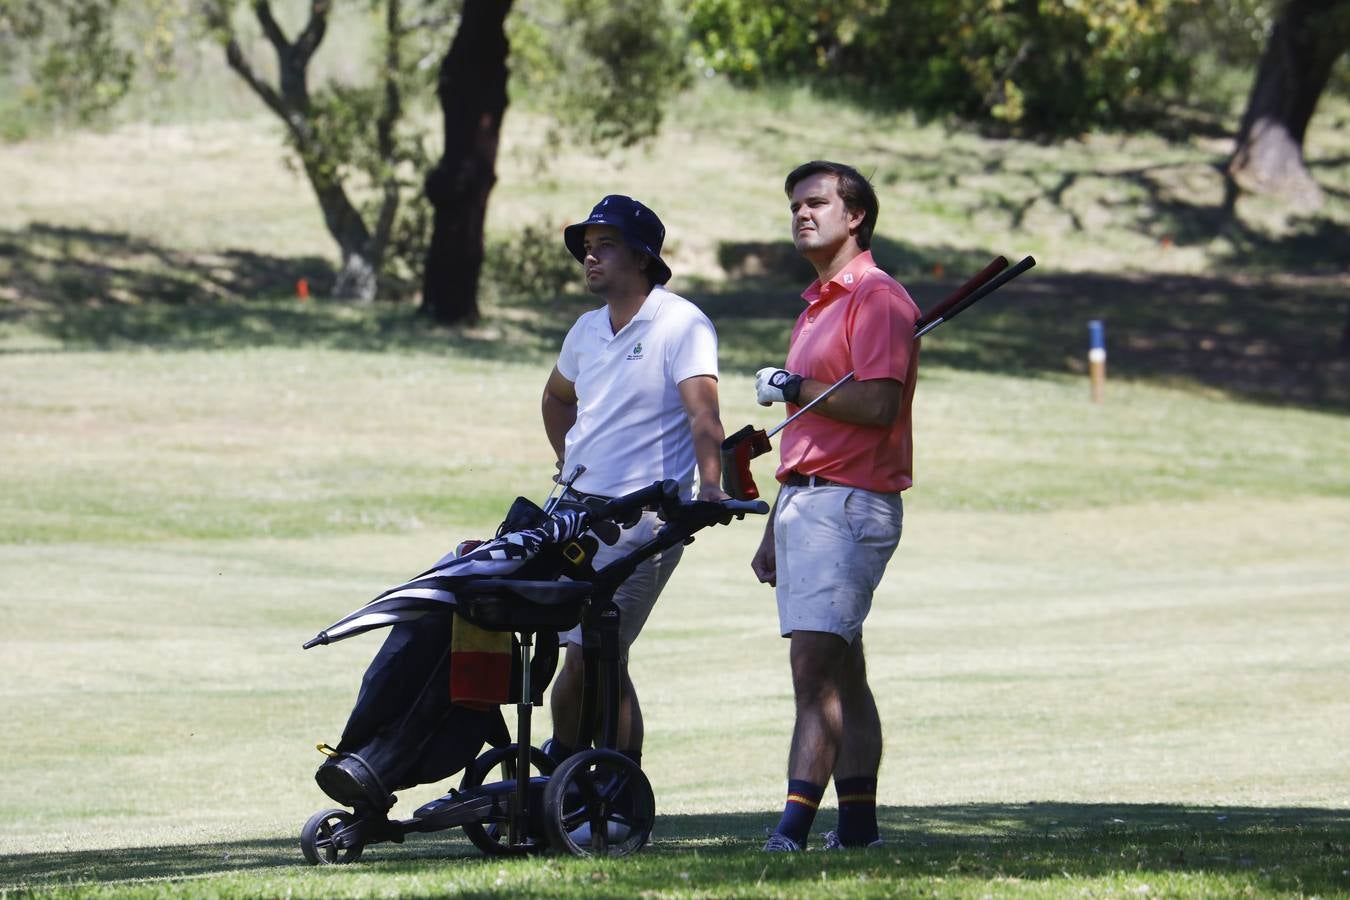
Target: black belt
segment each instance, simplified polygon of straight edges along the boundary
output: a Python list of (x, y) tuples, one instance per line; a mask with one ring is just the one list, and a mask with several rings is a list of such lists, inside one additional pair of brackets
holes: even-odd
[(607, 503), (614, 498), (608, 496), (586, 493), (570, 487), (565, 490), (560, 500), (564, 502), (570, 501), (584, 504), (591, 502)]
[(839, 486), (851, 487), (840, 482), (817, 475), (807, 475), (794, 471), (790, 471), (783, 482), (787, 486), (802, 487)]

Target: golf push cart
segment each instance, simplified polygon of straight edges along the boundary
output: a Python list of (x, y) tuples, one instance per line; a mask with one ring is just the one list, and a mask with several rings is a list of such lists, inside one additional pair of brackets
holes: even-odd
[[(302, 827), (301, 850), (310, 864), (354, 863), (368, 844), (403, 841), (408, 833), (462, 828), (474, 845), (488, 855), (518, 855), (553, 850), (579, 856), (624, 856), (641, 848), (649, 839), (656, 815), (652, 787), (637, 763), (617, 751), (620, 657), (615, 591), (644, 559), (690, 540), (698, 530), (769, 510), (762, 501), (681, 502), (676, 481), (659, 482), (621, 498), (572, 503), (563, 499), (582, 466), (542, 508), (518, 497), (495, 539), (441, 560), (424, 574), (377, 597), (305, 643), (306, 649), (378, 628), (392, 629), (368, 670), (338, 747), (318, 746), (327, 756), (315, 779), (329, 797), (346, 807), (319, 810)], [(471, 628), (511, 633), (510, 695), (518, 702), (516, 741), (511, 741), (499, 706), (474, 708), (450, 702), (451, 645), (456, 626), (466, 632)], [(580, 624), (583, 632), (584, 688), (577, 747), (590, 747), (590, 735), (600, 735), (595, 749), (583, 749), (559, 763), (531, 744), (531, 714), (553, 674), (559, 650), (556, 634)], [(613, 545), (621, 528), (634, 524), (644, 509), (657, 509), (665, 524), (652, 539), (598, 570), (590, 564), (600, 539)], [(458, 788), (420, 807), (407, 819), (389, 818), (395, 791), (440, 781), (463, 771)]]

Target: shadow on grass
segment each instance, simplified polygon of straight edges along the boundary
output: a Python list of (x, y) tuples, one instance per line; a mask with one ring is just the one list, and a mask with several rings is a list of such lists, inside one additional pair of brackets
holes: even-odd
[[(321, 347), (340, 350), (451, 353), (492, 360), (551, 362), (571, 321), (596, 301), (586, 296), (532, 302), (486, 303), (484, 322), (471, 328), (443, 328), (427, 322), (408, 304), (355, 305), (294, 299), (295, 280), (326, 278), (327, 264), (316, 258), (287, 259), (250, 253), (187, 254), (127, 235), (38, 225), (0, 234), (0, 322), (9, 317), (64, 349), (224, 349), (267, 346)], [(1350, 359), (1342, 345), (1350, 275), (1152, 275), (1055, 273), (1052, 260), (1033, 270), (925, 341), (924, 360), (928, 365), (1029, 376), (1084, 373), (1088, 320), (1105, 321), (1111, 378), (1198, 385), (1240, 398), (1343, 410), (1350, 409)], [(718, 324), (723, 370), (747, 374), (782, 358), (793, 321), (801, 308), (799, 293), (812, 276), (787, 240), (723, 244), (718, 261), (731, 279), (713, 282), (687, 278), (672, 286), (699, 304)], [(878, 238), (873, 249), (879, 262), (903, 281), (926, 310), (993, 258), (993, 252), (907, 243)], [(1248, 235), (1250, 265), (1293, 268), (1338, 246), (1350, 259), (1350, 235), (1314, 228), (1276, 245)]]
[[(17, 231), (0, 231), (0, 323), (10, 319), (69, 350), (99, 350), (135, 347), (154, 349), (222, 349), (275, 346), (309, 346), (343, 350), (453, 352), (491, 359), (519, 359), (523, 354), (555, 348), (580, 308), (563, 300), (537, 308), (503, 307), (479, 327), (451, 329), (427, 321), (408, 303), (353, 304), (321, 300), (333, 278), (329, 261), (316, 257), (288, 258), (237, 250), (199, 254), (173, 250), (148, 239), (112, 232), (36, 224)], [(297, 283), (305, 279), (315, 300), (297, 299)]]
[[(1105, 322), (1110, 375), (1133, 380), (1199, 385), (1234, 397), (1350, 411), (1350, 358), (1342, 347), (1342, 333), (1350, 316), (1350, 276), (1301, 276), (1054, 273), (1037, 267), (925, 340), (923, 360), (930, 365), (1027, 376), (1086, 373), (1087, 323), (1094, 318)], [(793, 281), (773, 274), (772, 262), (787, 259), (791, 245), (736, 245), (729, 253), (742, 277), (728, 285), (689, 292), (718, 324), (723, 368), (748, 372), (781, 360), (793, 322), (803, 306), (798, 294), (810, 276)], [(930, 309), (996, 254), (910, 246), (879, 240), (873, 252), (881, 265), (900, 278), (922, 309)], [(1290, 252), (1310, 252), (1296, 241)]]
[[(666, 887), (675, 870), (691, 890), (715, 885), (731, 894), (771, 883), (776, 891), (822, 887), (823, 870), (833, 879), (865, 877), (878, 888), (915, 887), (928, 879), (1051, 881), (1156, 877), (1166, 873), (1188, 873), (1222, 878), (1253, 885), (1258, 890), (1326, 894), (1350, 889), (1346, 858), (1350, 845), (1350, 810), (1122, 804), (1032, 803), (880, 808), (879, 818), (886, 845), (879, 851), (770, 857), (760, 854), (764, 826), (776, 820), (773, 812), (660, 816), (653, 842), (642, 854), (606, 868), (604, 894)], [(0, 890), (124, 884), (144, 880), (206, 879), (281, 867), (305, 870), (295, 839), (263, 839), (162, 847), (18, 854), (0, 857), (6, 874)], [(483, 859), (456, 829), (443, 834), (411, 836), (405, 845), (371, 845), (353, 870), (401, 872), (445, 864), (502, 866), (501, 858)], [(565, 860), (568, 864), (588, 868), (595, 863)]]
[(35, 223), (23, 229), (0, 231), (0, 260), (4, 261), (7, 288), (21, 303), (77, 307), (107, 303), (189, 305), (217, 301), (223, 298), (258, 296), (295, 296), (299, 279), (306, 279), (317, 294), (325, 293), (333, 278), (331, 263), (319, 257), (284, 258), (237, 250), (195, 254), (172, 249), (151, 240), (117, 232)]

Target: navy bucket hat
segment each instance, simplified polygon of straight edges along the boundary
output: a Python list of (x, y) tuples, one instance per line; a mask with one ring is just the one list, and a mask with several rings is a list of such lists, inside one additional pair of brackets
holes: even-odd
[(584, 238), (586, 228), (591, 225), (608, 225), (618, 229), (627, 245), (653, 258), (654, 267), (651, 271), (655, 284), (667, 283), (673, 273), (660, 256), (666, 230), (654, 212), (633, 198), (621, 195), (607, 195), (595, 206), (585, 221), (564, 228), (564, 241), (567, 248), (579, 262), (585, 261)]

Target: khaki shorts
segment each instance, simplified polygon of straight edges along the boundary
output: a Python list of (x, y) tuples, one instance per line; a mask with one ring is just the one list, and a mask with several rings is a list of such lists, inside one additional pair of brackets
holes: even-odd
[[(667, 549), (640, 563), (632, 575), (617, 589), (614, 600), (620, 611), (620, 643), (624, 660), (628, 658), (628, 649), (637, 638), (682, 555), (683, 544)], [(611, 547), (600, 542), (593, 562), (596, 571), (651, 539), (662, 524), (655, 511), (646, 511), (636, 525), (621, 532), (619, 540)], [(560, 643), (583, 645), (581, 627), (577, 627), (559, 634)]]
[(786, 486), (780, 491), (775, 516), (776, 591), (781, 634), (788, 638), (794, 630), (834, 633), (851, 644), (860, 634), (871, 605), (873, 594), (900, 539), (902, 520), (902, 501), (899, 493), (884, 494), (841, 485), (809, 487)]

